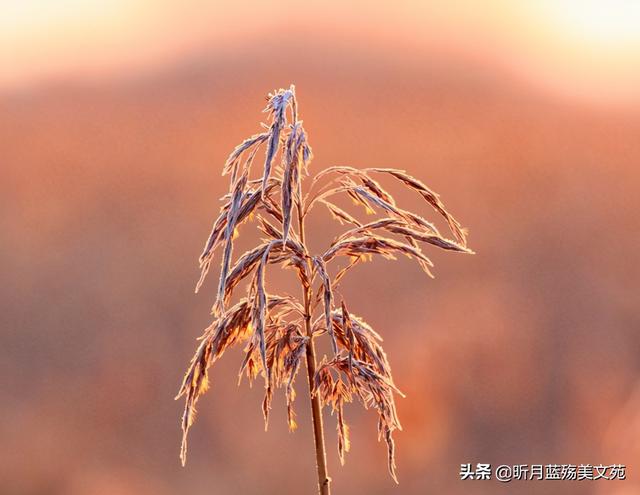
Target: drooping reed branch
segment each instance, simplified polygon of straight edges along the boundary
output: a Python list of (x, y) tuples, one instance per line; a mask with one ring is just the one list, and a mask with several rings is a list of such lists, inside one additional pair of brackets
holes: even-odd
[[(266, 131), (253, 135), (235, 148), (224, 165), (223, 175), (230, 175), (230, 188), (200, 258), (201, 275), (196, 287), (196, 293), (205, 279), (217, 248), (223, 250), (216, 300), (211, 311), (215, 320), (205, 331), (185, 375), (177, 398), (185, 396), (181, 461), (185, 464), (188, 431), (194, 420), (196, 402), (208, 387), (210, 367), (230, 346), (244, 344), (244, 357), (239, 372), (253, 382), (260, 374), (266, 383), (262, 410), (267, 428), (274, 388), (285, 388), (289, 430), (296, 429), (294, 406), (295, 396), (294, 382), (304, 357), (306, 364), (314, 434), (319, 494), (330, 494), (323, 429), (322, 406), (328, 405), (337, 418), (338, 454), (342, 464), (350, 444), (344, 406), (355, 399), (378, 413), (378, 437), (387, 443), (389, 473), (397, 483), (393, 431), (401, 428), (395, 408), (394, 394), (403, 395), (394, 384), (388, 359), (381, 345), (383, 339), (365, 321), (351, 313), (343, 300), (336, 302), (340, 281), (350, 269), (365, 258), (378, 255), (392, 260), (400, 253), (414, 259), (430, 277), (432, 262), (422, 251), (421, 244), (461, 253), (473, 253), (466, 245), (466, 232), (446, 209), (437, 195), (421, 182), (401, 170), (382, 168), (357, 169), (341, 166), (327, 168), (314, 176), (308, 191), (303, 196), (302, 179), (307, 176), (312, 154), (298, 111), (294, 86), (269, 94), (266, 110), (270, 119)], [(415, 213), (402, 209), (376, 179), (385, 176), (394, 179), (420, 195), (446, 222), (455, 239), (445, 238), (432, 222)], [(305, 231), (307, 217), (315, 205), (324, 205), (335, 219), (349, 229), (330, 242), (326, 250), (316, 256), (309, 252)], [(302, 303), (293, 297), (268, 293), (266, 277), (269, 264), (294, 269), (302, 289)], [(234, 237), (246, 221), (255, 221), (264, 236), (260, 244), (233, 260)], [(344, 194), (370, 213), (380, 213), (375, 220), (365, 223), (329, 200)], [(315, 339), (325, 335), (330, 339), (332, 355), (316, 362)], [(250, 179), (252, 164), (262, 144), (267, 149), (259, 178)], [(246, 294), (233, 306), (230, 302), (242, 281), (246, 283)], [(350, 260), (333, 274), (330, 268), (334, 261), (345, 257)]]

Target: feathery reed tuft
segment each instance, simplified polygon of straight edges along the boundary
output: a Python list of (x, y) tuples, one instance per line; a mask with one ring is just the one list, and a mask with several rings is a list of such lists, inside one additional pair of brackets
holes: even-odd
[[(240, 367), (239, 381), (245, 374), (251, 383), (260, 375), (266, 384), (262, 407), (266, 429), (275, 388), (284, 388), (289, 430), (295, 430), (295, 379), (302, 363), (306, 361), (308, 393), (312, 408), (319, 493), (330, 494), (330, 480), (327, 470), (322, 421), (322, 406), (329, 406), (337, 421), (339, 459), (343, 465), (350, 446), (349, 430), (345, 417), (345, 404), (358, 400), (367, 408), (372, 408), (378, 415), (378, 439), (386, 441), (389, 473), (397, 483), (393, 431), (401, 429), (395, 406), (395, 395), (403, 396), (394, 383), (388, 358), (382, 347), (382, 337), (361, 318), (350, 312), (338, 291), (339, 283), (348, 271), (359, 262), (374, 255), (392, 259), (401, 254), (415, 260), (430, 277), (433, 263), (422, 251), (423, 245), (460, 253), (473, 254), (467, 246), (465, 229), (448, 211), (438, 196), (420, 181), (401, 170), (382, 168), (329, 167), (312, 177), (309, 190), (303, 195), (302, 184), (312, 157), (307, 135), (299, 118), (295, 87), (270, 93), (265, 111), (270, 119), (265, 131), (251, 136), (234, 149), (223, 166), (223, 175), (230, 175), (230, 188), (199, 259), (201, 272), (195, 291), (200, 289), (210, 268), (216, 249), (222, 247), (221, 266), (216, 299), (212, 309), (214, 321), (206, 328), (185, 375), (177, 397), (186, 397), (182, 423), (183, 437), (180, 457), (184, 466), (187, 450), (187, 436), (194, 419), (196, 402), (209, 386), (209, 368), (230, 346), (243, 345), (244, 357)], [(377, 179), (389, 176), (419, 194), (446, 222), (453, 239), (443, 236), (433, 223), (418, 214), (402, 209)], [(346, 231), (330, 242), (322, 253), (311, 254), (305, 239), (305, 222), (315, 204), (323, 204)], [(302, 299), (268, 293), (267, 269), (271, 264), (293, 269), (298, 277), (303, 295)], [(234, 239), (246, 220), (256, 221), (264, 237), (257, 246), (234, 258)], [(375, 220), (363, 222), (329, 200), (340, 195), (348, 197), (370, 214), (381, 213)], [(330, 338), (332, 355), (317, 362), (314, 341), (326, 334)], [(265, 160), (259, 178), (250, 179), (254, 157), (264, 144)], [(245, 293), (235, 305), (230, 305), (243, 281), (246, 285)], [(336, 270), (332, 264), (344, 256), (349, 262)]]

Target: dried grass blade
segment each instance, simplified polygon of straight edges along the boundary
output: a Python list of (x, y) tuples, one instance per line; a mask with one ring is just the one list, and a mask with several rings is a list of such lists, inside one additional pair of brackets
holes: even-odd
[(350, 447), (349, 428), (344, 419), (344, 404), (341, 400), (337, 406), (337, 420), (338, 442), (338, 446), (339, 458), (342, 466), (345, 462), (345, 454), (350, 451)]
[(234, 266), (229, 272), (224, 287), (225, 291), (223, 295), (224, 301), (227, 302), (236, 286), (253, 271), (259, 261), (270, 244), (270, 242), (266, 242), (243, 254), (238, 260)]
[(246, 171), (236, 182), (234, 188), (230, 206), (227, 216), (226, 226), (224, 236), (225, 247), (223, 257), (218, 290), (218, 297), (214, 308), (215, 312), (221, 313), (224, 309), (224, 300), (225, 288), (230, 265), (233, 246), (233, 237), (240, 212), (240, 208), (243, 195), (247, 180), (247, 176)]
[(270, 249), (273, 244), (269, 244), (262, 256), (256, 274), (256, 298), (254, 304), (254, 310), (253, 325), (259, 340), (259, 346), (262, 363), (268, 375), (270, 369), (267, 365), (266, 347), (264, 331), (266, 315), (266, 301), (265, 278), (266, 265), (268, 264)]
[(402, 209), (372, 194), (367, 190), (359, 186), (352, 189), (352, 193), (359, 197), (363, 201), (368, 201), (372, 204), (390, 213), (400, 219), (402, 219), (412, 223), (418, 227), (429, 231), (436, 235), (441, 236), (435, 225), (417, 214)]
[(223, 168), (222, 176), (232, 173), (232, 183), (235, 182), (239, 160), (241, 156), (244, 152), (265, 142), (269, 138), (269, 133), (266, 132), (253, 135), (244, 141), (235, 148), (229, 156)]
[(333, 283), (334, 288), (338, 286), (341, 280), (351, 268), (352, 268), (361, 260), (361, 256), (353, 256), (349, 264), (338, 271), (338, 272), (334, 278)]
[(430, 260), (419, 250), (407, 244), (391, 239), (370, 234), (365, 236), (356, 238), (349, 238), (336, 242), (322, 257), (326, 264), (337, 255), (358, 256), (365, 254), (379, 254), (388, 259), (394, 259), (394, 253), (400, 253), (424, 262), (430, 264)]
[(264, 112), (269, 112), (272, 120), (270, 127), (264, 166), (262, 190), (263, 197), (265, 196), (268, 183), (271, 173), (272, 163), (280, 145), (280, 139), (281, 131), (286, 127), (286, 110), (293, 95), (293, 88), (286, 90), (281, 89), (269, 95), (269, 100)]
[(466, 231), (456, 219), (449, 213), (437, 194), (419, 180), (411, 176), (404, 171), (395, 169), (379, 168), (372, 168), (371, 171), (389, 174), (409, 187), (417, 191), (423, 198), (429, 204), (446, 220), (452, 232), (458, 241), (464, 246), (466, 246)]
[(339, 221), (343, 224), (350, 224), (354, 225), (358, 227), (362, 226), (361, 222), (360, 222), (344, 210), (340, 208), (334, 204), (326, 200), (322, 199), (318, 201), (326, 205), (333, 217)]
[(333, 302), (332, 284), (329, 276), (327, 272), (325, 262), (319, 257), (313, 257), (313, 263), (321, 280), (323, 286), (325, 323), (329, 334), (331, 338), (331, 343), (334, 354), (338, 352), (337, 344), (331, 323), (331, 314)]
[[(353, 376), (353, 358), (354, 354), (355, 340), (353, 328), (350, 316), (345, 304), (343, 300), (341, 303), (342, 319), (342, 323), (345, 336), (346, 337), (345, 342), (347, 343), (348, 359), (350, 374), (349, 376)], [(332, 324), (328, 325), (333, 328)]]
[[(214, 223), (213, 227), (202, 254), (199, 259), (201, 274), (195, 289), (196, 293), (199, 291), (209, 270), (212, 257), (221, 240), (224, 240), (223, 232), (228, 224), (227, 220), (231, 206), (231, 202), (228, 202), (223, 208), (219, 216)], [(243, 195), (234, 230), (255, 211), (260, 205), (260, 190), (249, 190)], [(273, 183), (269, 185), (268, 194), (276, 184)]]
[(425, 234), (409, 227), (403, 226), (390, 226), (386, 229), (393, 233), (403, 235), (416, 241), (419, 241), (427, 243), (445, 250), (470, 254), (474, 254), (475, 252), (465, 246), (453, 241), (434, 234)]

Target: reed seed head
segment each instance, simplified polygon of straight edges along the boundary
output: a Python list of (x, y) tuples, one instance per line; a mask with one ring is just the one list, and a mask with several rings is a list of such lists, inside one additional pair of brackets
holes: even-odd
[[(205, 330), (185, 375), (177, 397), (185, 397), (181, 459), (185, 464), (188, 432), (194, 420), (197, 400), (209, 388), (209, 368), (230, 347), (242, 344), (244, 351), (239, 377), (246, 375), (251, 383), (261, 375), (265, 384), (265, 394), (262, 406), (266, 429), (275, 388), (285, 388), (288, 429), (295, 430), (295, 380), (303, 360), (313, 356), (313, 340), (327, 334), (331, 343), (331, 356), (325, 356), (317, 368), (315, 362), (311, 363), (310, 390), (313, 399), (330, 408), (337, 420), (338, 454), (342, 464), (350, 447), (349, 430), (345, 417), (345, 405), (357, 399), (364, 407), (374, 409), (378, 417), (378, 438), (386, 442), (389, 473), (397, 481), (393, 432), (401, 429), (395, 406), (395, 395), (403, 396), (394, 383), (388, 358), (382, 347), (382, 337), (360, 317), (351, 313), (339, 292), (339, 283), (349, 270), (363, 259), (376, 255), (389, 259), (404, 255), (416, 261), (429, 276), (434, 263), (421, 251), (424, 245), (458, 253), (473, 254), (467, 246), (466, 231), (445, 207), (438, 195), (420, 181), (401, 170), (382, 168), (329, 167), (312, 176), (309, 190), (303, 195), (303, 180), (307, 175), (312, 156), (307, 134), (299, 118), (295, 87), (269, 93), (265, 110), (269, 120), (264, 131), (247, 138), (232, 151), (223, 167), (223, 175), (230, 175), (230, 185), (199, 260), (201, 272), (195, 292), (202, 287), (218, 247), (222, 247), (221, 266), (216, 299), (212, 311), (215, 320)], [(328, 243), (323, 253), (312, 254), (305, 240), (303, 226), (315, 203), (323, 205), (348, 230)], [(402, 209), (378, 180), (388, 176), (420, 195), (431, 208), (444, 219), (454, 239), (444, 237), (433, 223), (416, 213)], [(273, 265), (296, 270), (304, 298), (268, 293), (267, 269)], [(234, 257), (235, 235), (246, 221), (255, 221), (265, 238), (253, 248)], [(365, 222), (330, 200), (340, 195), (348, 197), (377, 218)], [(251, 170), (256, 154), (264, 145), (265, 159), (260, 175), (251, 180)], [(348, 258), (348, 264), (338, 269), (332, 266), (338, 258)], [(244, 281), (244, 295), (239, 289)]]

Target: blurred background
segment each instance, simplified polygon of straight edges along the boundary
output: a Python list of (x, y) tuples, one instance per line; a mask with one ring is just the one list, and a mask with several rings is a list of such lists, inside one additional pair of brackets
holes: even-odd
[[(374, 413), (352, 404), (346, 411), (352, 430), (352, 450), (343, 469), (338, 465), (333, 418), (326, 412), (329, 465), (336, 493), (397, 494), (640, 494), (640, 345), (639, 330), (640, 230), (640, 3), (621, 0), (464, 1), (265, 3), (147, 0), (7, 0), (0, 6), (0, 265), (0, 493), (6, 495), (314, 494), (315, 474), (308, 406), (299, 380), (298, 432), (287, 433), (282, 394), (276, 396), (269, 432), (262, 431), (261, 387), (235, 387), (240, 353), (228, 352), (212, 371), (212, 390), (199, 402), (199, 417), (191, 432), (188, 465), (181, 469), (178, 459), (182, 402), (172, 400), (213, 304), (216, 272), (198, 295), (193, 296), (199, 254), (227, 186), (219, 171), (234, 145), (258, 130), (266, 93), (294, 82), (315, 155), (311, 171), (337, 164), (404, 168), (436, 190), (469, 230), (474, 257), (434, 252), (436, 280), (429, 280), (407, 259), (369, 262), (355, 271), (342, 290), (352, 312), (365, 317), (384, 337), (397, 384), (408, 396), (397, 403), (405, 431), (397, 433), (399, 487), (387, 476), (385, 446), (376, 442)], [(627, 481), (535, 482), (459, 481), (460, 463), (504, 464), (627, 464)], [(317, 212), (311, 243), (321, 248), (331, 219)], [(433, 215), (417, 198), (403, 194), (401, 205)], [(246, 224), (240, 241), (248, 245), (255, 240)]]

